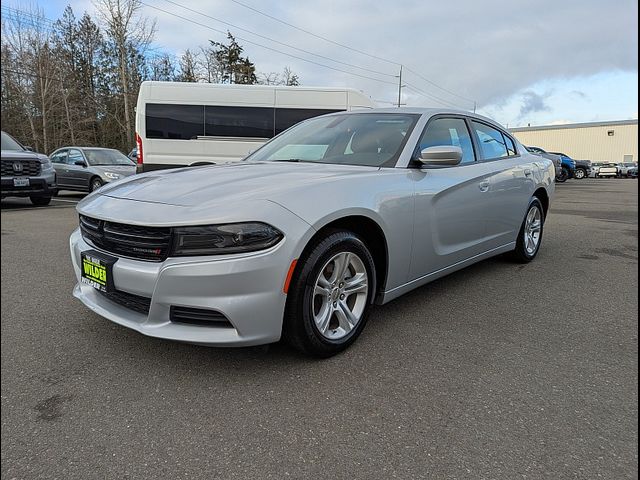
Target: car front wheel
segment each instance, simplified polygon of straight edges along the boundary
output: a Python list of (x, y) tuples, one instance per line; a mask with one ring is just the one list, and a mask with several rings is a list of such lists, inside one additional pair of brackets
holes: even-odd
[(575, 178), (578, 179), (584, 179), (586, 176), (586, 171), (580, 168), (576, 170), (575, 174)]
[(514, 258), (521, 263), (527, 263), (533, 260), (536, 256), (539, 250), (542, 239), (544, 223), (544, 211), (541, 202), (537, 197), (533, 197), (530, 202), (516, 242), (516, 247), (513, 253)]
[(91, 180), (89, 189), (91, 193), (92, 192), (96, 190), (102, 186), (103, 184), (102, 180), (99, 178), (96, 177)]
[(327, 357), (337, 354), (353, 343), (363, 330), (375, 293), (375, 265), (372, 256), (364, 242), (352, 232), (340, 230), (331, 232), (320, 238), (298, 263), (289, 288), (283, 333), (286, 340), (297, 349), (309, 355)]

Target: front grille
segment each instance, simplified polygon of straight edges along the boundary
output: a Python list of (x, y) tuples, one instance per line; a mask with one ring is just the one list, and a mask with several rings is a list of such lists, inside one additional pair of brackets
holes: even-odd
[(171, 229), (166, 227), (149, 227), (130, 225), (100, 220), (82, 215), (80, 215), (80, 227), (83, 238), (89, 243), (102, 250), (118, 255), (148, 261), (163, 261), (168, 257), (172, 236)]
[(170, 320), (175, 323), (212, 326), (224, 328), (233, 328), (232, 324), (229, 321), (223, 314), (217, 311), (213, 310), (199, 308), (176, 306), (170, 306)]
[[(12, 160), (8, 159), (1, 162), (1, 176), (38, 176), (41, 171), (41, 163), (37, 160)], [(16, 169), (14, 166), (20, 166)]]
[(111, 301), (129, 309), (145, 315), (148, 315), (150, 307), (151, 299), (146, 297), (141, 296), (117, 290), (116, 291), (108, 292), (99, 291), (99, 293)]

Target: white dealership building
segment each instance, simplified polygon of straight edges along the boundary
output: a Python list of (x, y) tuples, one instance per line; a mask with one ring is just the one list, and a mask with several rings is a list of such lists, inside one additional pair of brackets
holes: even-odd
[(575, 159), (589, 160), (593, 162), (599, 162), (608, 161), (617, 163), (638, 161), (638, 119), (629, 120), (556, 125), (514, 128), (509, 129), (523, 145), (539, 147), (549, 152), (561, 152)]

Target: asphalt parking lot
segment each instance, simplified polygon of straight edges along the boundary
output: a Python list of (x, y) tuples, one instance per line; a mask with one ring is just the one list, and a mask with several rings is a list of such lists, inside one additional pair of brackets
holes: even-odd
[(638, 183), (634, 180), (586, 180), (558, 185), (539, 258), (529, 265), (516, 265), (501, 257), (488, 260), (417, 290), (374, 311), (365, 332), (349, 351), (328, 360), (310, 360), (281, 345), (242, 349), (213, 349), (147, 338), (96, 316), (71, 297), (74, 278), (68, 256), (67, 238), (78, 222), (73, 206), (79, 195), (63, 195), (46, 208), (32, 208), (22, 200), (3, 200), (1, 218), (2, 478), (102, 479), (107, 478), (474, 478), (620, 479), (637, 477), (638, 327)]

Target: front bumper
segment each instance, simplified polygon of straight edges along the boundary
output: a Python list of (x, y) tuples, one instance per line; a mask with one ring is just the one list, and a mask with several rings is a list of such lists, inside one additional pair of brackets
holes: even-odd
[(35, 177), (24, 177), (29, 179), (29, 185), (24, 187), (18, 187), (14, 186), (14, 177), (1, 177), (0, 189), (2, 197), (12, 196), (13, 197), (22, 197), (41, 196), (46, 197), (53, 196), (56, 192), (56, 181), (55, 170), (50, 172), (46, 172), (39, 176)]
[[(80, 281), (80, 255), (82, 251), (95, 249), (82, 238), (80, 231), (76, 229), (70, 237), (70, 247), (73, 266), (78, 282), (73, 291), (74, 296), (96, 313), (114, 322), (149, 336), (209, 346), (246, 346), (276, 342), (280, 339), (286, 298), (283, 287), (289, 266), (296, 253), (294, 243), (286, 237), (277, 245), (265, 251), (236, 255), (197, 257), (174, 257), (158, 263), (118, 257), (112, 269), (115, 290), (151, 299), (148, 314), (140, 313), (112, 301), (92, 287)], [(225, 325), (195, 325), (171, 322), (170, 317), (170, 306), (179, 306), (214, 310), (224, 315), (229, 323)]]

